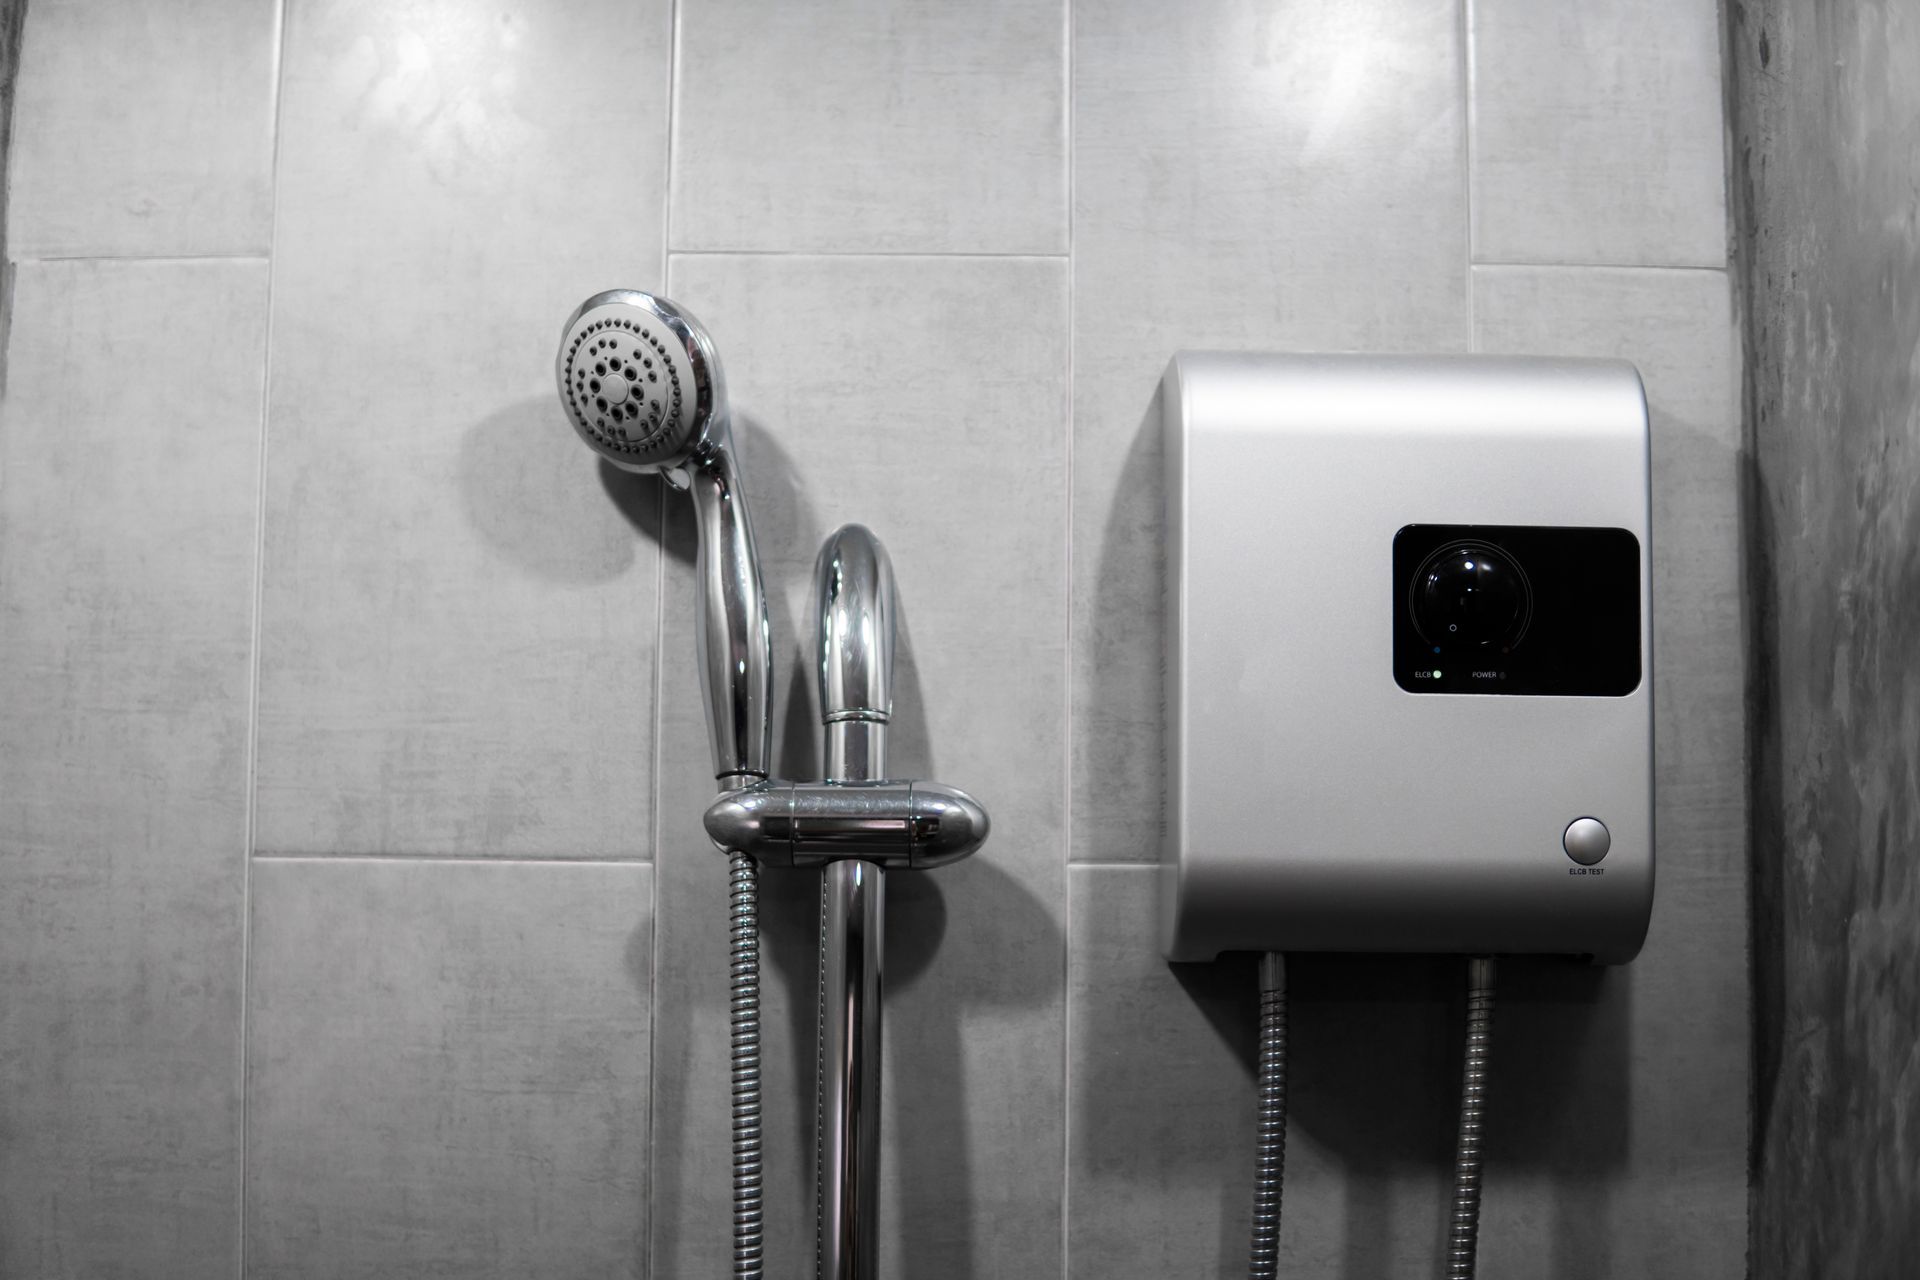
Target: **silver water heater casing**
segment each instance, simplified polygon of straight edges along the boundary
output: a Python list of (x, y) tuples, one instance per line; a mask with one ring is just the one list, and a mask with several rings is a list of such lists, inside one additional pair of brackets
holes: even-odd
[[(1573, 954), (1617, 964), (1636, 955), (1647, 931), (1653, 891), (1648, 419), (1640, 377), (1626, 362), (1490, 357), (1404, 357), (1181, 353), (1162, 385), (1168, 502), (1167, 819), (1162, 898), (1163, 949), (1170, 960), (1204, 960), (1226, 950)], [(1450, 609), (1483, 605), (1445, 595), (1444, 573), (1471, 575), (1477, 547), (1527, 584), (1527, 616), (1472, 653), (1449, 649)]]

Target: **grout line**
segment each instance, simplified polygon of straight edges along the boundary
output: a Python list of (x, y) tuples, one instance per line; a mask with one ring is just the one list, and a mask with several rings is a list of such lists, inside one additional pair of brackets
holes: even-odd
[(871, 250), (851, 251), (729, 248), (707, 249), (674, 248), (669, 251), (673, 256), (696, 257), (756, 257), (882, 259), (947, 258), (969, 259), (1065, 261), (1070, 252), (1009, 252), (922, 250), (878, 251)]
[(270, 251), (266, 254), (220, 253), (190, 254), (131, 254), (93, 253), (30, 255), (13, 258), (15, 265), (28, 264), (106, 262), (166, 263), (235, 262), (252, 263), (270, 261)]
[(271, 395), (274, 307), (274, 265), (279, 225), (279, 172), (285, 78), (287, 22), (286, 0), (275, 6), (272, 54), (273, 95), (271, 104), (270, 203), (260, 420), (256, 483), (255, 574), (252, 597), (245, 801), (245, 832), (241, 863), (240, 1003), (238, 1057), (240, 1111), (237, 1173), (236, 1256), (240, 1280), (248, 1274), (248, 1167), (250, 1124), (250, 1023), (252, 951), (252, 876), (258, 825), (258, 761), (267, 507), (267, 466)]
[(669, 16), (669, 52), (665, 162), (665, 179), (663, 186), (661, 279), (664, 288), (666, 281), (666, 264), (672, 252), (673, 187), (677, 149), (676, 135), (679, 119), (678, 101), (681, 87), (678, 71), (681, 59), (682, 16), (679, 0), (672, 0)]
[(489, 858), (483, 854), (253, 854), (253, 862), (379, 862), (414, 862), (462, 867), (650, 867), (654, 863), (646, 858), (525, 858)]
[(1073, 981), (1075, 970), (1073, 950), (1074, 712), (1075, 571), (1074, 566), (1074, 443), (1076, 303), (1074, 259), (1075, 236), (1074, 0), (1062, 0), (1064, 93), (1063, 100), (1064, 158), (1066, 173), (1066, 369), (1064, 413), (1065, 436), (1064, 603), (1063, 687), (1065, 707), (1063, 749), (1063, 906), (1062, 989), (1060, 1275), (1063, 1280), (1071, 1274), (1072, 1119), (1074, 1026), (1073, 1021)]
[(652, 859), (631, 857), (450, 855), (376, 852), (330, 853), (295, 853), (272, 852), (253, 854), (253, 862), (316, 863), (359, 863), (382, 862), (459, 865), (578, 866), (653, 866)]
[(1473, 269), (1539, 269), (1569, 271), (1635, 272), (1723, 273), (1728, 269), (1724, 266), (1709, 265), (1584, 262), (1517, 261), (1478, 261), (1470, 264)]
[[(655, 612), (652, 669), (649, 851), (653, 867), (649, 927), (648, 1075), (645, 1126), (646, 1151), (643, 1178), (645, 1225), (640, 1262), (643, 1275), (659, 1274), (654, 1257), (657, 1237), (656, 1168), (658, 1162), (656, 1113), (659, 1096), (659, 976), (662, 966), (661, 898), (664, 879), (658, 865), (662, 839), (662, 772), (665, 619), (667, 492), (664, 479), (654, 480), (661, 500), (656, 505), (654, 607)], [(672, 217), (675, 145), (679, 99), (682, 17), (679, 0), (674, 0), (670, 17), (667, 109), (668, 115), (661, 253), (659, 276), (668, 297), (674, 296), (672, 281)]]
[[(653, 1259), (657, 1210), (655, 1202), (656, 1133), (655, 1110), (659, 1093), (658, 1065), (659, 979), (662, 963), (661, 897), (663, 878), (658, 865), (661, 846), (663, 796), (661, 785), (664, 622), (666, 609), (664, 597), (667, 554), (664, 545), (666, 503), (660, 502), (656, 540), (654, 647), (652, 678), (652, 747), (649, 820), (649, 865), (652, 869), (649, 929), (650, 970), (649, 974), (647, 1111), (645, 1116), (646, 1166), (643, 1176), (645, 1223), (642, 1260), (642, 1274), (658, 1274)], [(664, 500), (665, 481), (656, 480)], [(663, 252), (663, 264), (669, 260)]]
[(1464, 282), (1466, 310), (1466, 350), (1470, 353), (1478, 350), (1475, 292), (1473, 143), (1474, 139), (1476, 66), (1474, 37), (1474, 0), (1461, 0), (1461, 30), (1463, 65), (1463, 165), (1465, 208), (1464, 247)]

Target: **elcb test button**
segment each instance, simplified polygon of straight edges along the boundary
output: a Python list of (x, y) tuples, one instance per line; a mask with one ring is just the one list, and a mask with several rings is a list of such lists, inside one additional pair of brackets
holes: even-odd
[(1592, 865), (1599, 862), (1607, 855), (1611, 843), (1609, 831), (1603, 823), (1593, 817), (1582, 817), (1570, 823), (1563, 836), (1563, 847), (1567, 855), (1576, 862), (1585, 865)]

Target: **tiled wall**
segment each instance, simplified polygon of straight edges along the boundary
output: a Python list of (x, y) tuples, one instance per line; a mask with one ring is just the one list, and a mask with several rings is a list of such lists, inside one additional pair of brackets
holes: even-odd
[[(1160, 814), (1158, 373), (1181, 346), (1586, 352), (1637, 360), (1655, 410), (1660, 896), (1646, 954), (1625, 970), (1511, 963), (1499, 1020), (1483, 1275), (1733, 1277), (1744, 1268), (1747, 1070), (1735, 357), (1726, 278), (1717, 17), (1709, 0), (1311, 0), (1307, 3), (984, 0), (788, 5), (769, 0), (155, 1), (139, 6), (33, 0), (15, 123), (10, 250), (18, 262), (0, 487), (0, 1276), (713, 1275), (727, 1257), (723, 874), (697, 827), (710, 784), (691, 653), (690, 529), (683, 503), (596, 464), (566, 428), (549, 384), (557, 328), (580, 297), (616, 283), (666, 291), (704, 319), (724, 352), (773, 604), (784, 768), (805, 775), (817, 761), (804, 660), (809, 562), (828, 530), (858, 518), (890, 545), (904, 602), (896, 766), (973, 789), (995, 813), (994, 840), (970, 863), (892, 885), (884, 1222), (886, 1273), (920, 1278), (1229, 1275), (1245, 1264), (1253, 990), (1247, 965), (1166, 966), (1148, 927)], [(1306, 959), (1294, 965), (1294, 1107), (1284, 1252), (1294, 1270), (1347, 1277), (1432, 1274), (1441, 1246), (1461, 1007), (1455, 961)], [(771, 1275), (810, 1267), (811, 884), (767, 876)]]

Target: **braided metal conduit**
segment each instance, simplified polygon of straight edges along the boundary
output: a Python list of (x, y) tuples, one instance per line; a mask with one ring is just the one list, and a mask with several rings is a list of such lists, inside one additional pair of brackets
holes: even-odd
[(1448, 1280), (1471, 1280), (1475, 1273), (1481, 1182), (1485, 1105), (1496, 965), (1491, 957), (1473, 957), (1468, 964), (1468, 1010), (1460, 1119), (1454, 1166), (1454, 1186), (1447, 1274)]
[(1281, 953), (1264, 953), (1260, 960), (1260, 1024), (1257, 1085), (1257, 1148), (1249, 1280), (1271, 1280), (1276, 1277), (1281, 1213), (1286, 1127), (1286, 1018), (1285, 961)]
[(759, 943), (757, 917), (757, 864), (751, 856), (737, 852), (729, 854), (730, 888), (730, 990), (731, 1115), (734, 1276), (757, 1279), (763, 1275), (763, 1236), (759, 995)]

